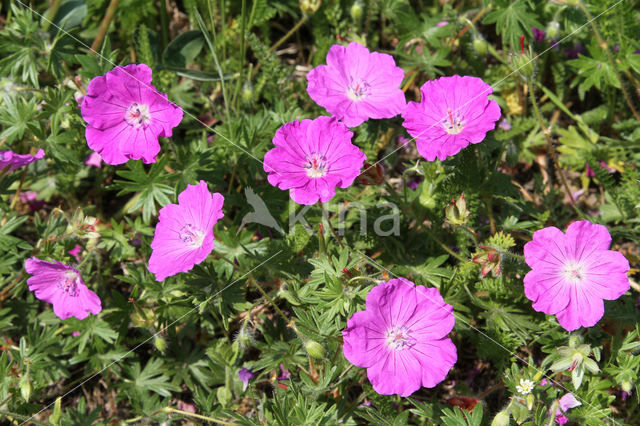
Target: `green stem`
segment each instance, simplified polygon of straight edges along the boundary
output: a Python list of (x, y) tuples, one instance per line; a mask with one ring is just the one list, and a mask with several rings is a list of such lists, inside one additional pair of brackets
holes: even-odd
[(169, 413), (174, 413), (199, 419), (211, 422), (218, 423), (225, 425), (235, 425), (236, 423), (229, 422), (216, 418), (210, 417), (189, 412), (170, 407), (165, 407), (162, 411)]
[(640, 116), (635, 108), (627, 91), (613, 56), (607, 44), (602, 37), (591, 14), (582, 1), (578, 1), (578, 5), (585, 14), (594, 32), (597, 41), (600, 47), (605, 50), (608, 59), (619, 82), (626, 101), (633, 114), (637, 121), (640, 121)]
[(305, 14), (297, 24), (293, 27), (279, 40), (269, 49), (269, 53), (271, 53), (281, 45), (299, 29), (308, 19), (308, 15)]
[(236, 105), (237, 100), (239, 91), (242, 84), (242, 78), (244, 65), (245, 55), (245, 43), (246, 21), (246, 0), (241, 0), (241, 24), (240, 55), (240, 61), (239, 74), (240, 76), (237, 81), (235, 90), (234, 95), (234, 105)]
[(45, 20), (44, 21), (42, 25), (42, 30), (46, 32), (48, 30), (51, 23), (54, 19), (61, 5), (61, 0), (55, 0), (51, 6)]
[(97, 52), (101, 45), (108, 30), (108, 28), (115, 14), (119, 1), (120, 0), (111, 0), (104, 17), (101, 23), (99, 28), (98, 33), (91, 46), (91, 51)]
[(580, 216), (584, 218), (584, 214), (575, 205), (571, 192), (563, 172), (561, 168), (554, 148), (548, 131), (544, 124), (542, 115), (541, 115), (535, 95), (535, 84), (531, 84), (529, 88), (530, 97), (534, 111), (539, 123), (541, 130), (545, 137), (549, 151), (552, 157), (556, 169), (561, 178), (562, 185), (569, 199), (569, 203), (578, 214)]

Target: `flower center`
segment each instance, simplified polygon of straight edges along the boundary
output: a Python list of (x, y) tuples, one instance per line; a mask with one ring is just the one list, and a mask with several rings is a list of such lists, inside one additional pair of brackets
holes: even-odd
[(179, 232), (179, 238), (186, 244), (194, 247), (198, 247), (202, 246), (204, 240), (205, 234), (196, 228), (191, 224), (187, 223), (181, 228)]
[(347, 87), (347, 95), (350, 99), (354, 101), (358, 101), (370, 95), (371, 91), (370, 86), (365, 80), (361, 79), (357, 79), (351, 81)]
[(389, 329), (385, 334), (386, 340), (388, 347), (394, 350), (402, 350), (410, 348), (415, 345), (416, 339), (410, 336), (409, 332), (406, 328), (397, 326)]
[(78, 287), (77, 283), (78, 279), (78, 274), (73, 271), (66, 271), (61, 277), (58, 283), (58, 288), (69, 296), (73, 297), (77, 296), (78, 292)]
[(583, 281), (584, 275), (584, 267), (580, 264), (575, 262), (571, 262), (566, 265), (563, 270), (563, 274), (566, 280), (573, 283), (579, 283)]
[(453, 113), (449, 108), (447, 111), (447, 115), (441, 122), (444, 129), (448, 134), (459, 134), (464, 128), (464, 124), (463, 117), (457, 112)]
[(150, 115), (148, 106), (144, 104), (139, 104), (134, 102), (129, 106), (125, 112), (124, 118), (127, 123), (132, 126), (138, 128), (142, 126), (146, 126), (150, 121)]
[(306, 161), (304, 165), (308, 177), (315, 178), (324, 177), (327, 173), (327, 160), (325, 156), (319, 153), (313, 153), (305, 156)]

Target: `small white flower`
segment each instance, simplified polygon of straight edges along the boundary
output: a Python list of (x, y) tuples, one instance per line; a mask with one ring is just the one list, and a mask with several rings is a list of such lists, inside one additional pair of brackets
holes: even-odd
[(521, 395), (525, 395), (530, 394), (534, 387), (534, 382), (530, 380), (524, 379), (520, 379), (520, 385), (516, 385), (516, 389)]

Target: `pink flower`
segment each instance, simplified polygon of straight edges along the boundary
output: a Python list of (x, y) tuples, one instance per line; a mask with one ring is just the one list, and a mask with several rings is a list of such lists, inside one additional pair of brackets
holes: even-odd
[(35, 155), (25, 154), (17, 154), (10, 150), (6, 151), (0, 151), (0, 172), (8, 166), (9, 166), (9, 171), (12, 171), (29, 164), (37, 160), (41, 159), (46, 155), (43, 149), (39, 149)]
[(436, 27), (440, 27), (447, 26), (449, 24), (448, 21), (441, 21), (436, 24)]
[[(568, 423), (568, 418), (563, 414), (566, 414), (568, 410), (576, 407), (582, 405), (575, 397), (572, 393), (567, 393), (558, 401), (559, 405), (558, 409), (556, 413), (555, 420), (557, 423), (562, 425)], [(550, 409), (548, 416), (549, 417), (553, 414)]]
[(41, 209), (45, 206), (46, 202), (42, 200), (37, 200), (38, 193), (34, 191), (26, 191), (20, 193), (19, 198), (21, 202), (28, 204), (32, 211), (36, 211)]
[(25, 265), (26, 272), (32, 275), (27, 281), (29, 290), (34, 292), (36, 298), (53, 304), (53, 310), (56, 316), (63, 320), (73, 316), (81, 320), (87, 317), (90, 313), (96, 315), (102, 310), (100, 298), (85, 285), (78, 270), (59, 262), (46, 262), (33, 257), (26, 260)]
[(69, 254), (75, 257), (77, 261), (80, 261), (79, 255), (82, 251), (82, 246), (78, 245), (76, 245), (73, 249), (69, 250), (68, 253)]
[(81, 334), (80, 333), (79, 331), (73, 331), (71, 335), (73, 336), (71, 337), (77, 337)]
[(88, 166), (93, 167), (101, 168), (102, 166), (102, 158), (100, 154), (99, 153), (94, 151), (90, 154), (89, 154), (85, 160), (84, 164)]
[(427, 160), (432, 161), (437, 157), (441, 160), (456, 154), (471, 143), (480, 143), (485, 137), (487, 132), (495, 128), (495, 122), (501, 117), (501, 112), (497, 102), (487, 99), (493, 89), (479, 78), (466, 76), (462, 77), (456, 75), (451, 77), (442, 77), (436, 80), (426, 82), (421, 88), (422, 99), (420, 103), (414, 102), (409, 103), (403, 115), (404, 120), (403, 125), (416, 140), (418, 152)]
[(214, 247), (214, 241), (213, 227), (219, 219), (223, 217), (222, 208), (224, 197), (218, 193), (210, 193), (206, 184), (202, 179), (198, 185), (189, 185), (178, 197), (178, 204), (167, 204), (159, 211), (159, 219), (151, 246), (153, 250), (148, 267), (151, 272), (155, 274), (157, 281), (163, 281), (166, 277), (191, 270), (193, 266), (202, 262), (210, 254)]
[(307, 75), (308, 85), (307, 91), (313, 100), (349, 127), (355, 127), (371, 118), (375, 119), (390, 118), (402, 113), (406, 105), (404, 93), (399, 87), (404, 77), (404, 70), (396, 66), (392, 56), (376, 52), (371, 52), (365, 47), (353, 41), (346, 47), (339, 45), (333, 45), (327, 55), (327, 65), (321, 65), (311, 70)]
[(444, 337), (452, 330), (455, 321), (452, 306), (445, 303), (437, 289), (418, 286), (403, 277), (386, 282), (382, 282), (371, 290), (366, 299), (366, 310), (355, 313), (347, 322), (347, 328), (342, 332), (344, 341), (343, 351), (347, 360), (359, 367), (367, 368), (367, 375), (376, 392), (384, 395), (397, 394), (404, 397), (412, 394), (422, 386), (433, 387), (443, 380), (457, 359), (456, 348), (450, 338)]
[(87, 89), (87, 94), (80, 105), (82, 117), (88, 124), (86, 128), (86, 137), (89, 147), (98, 152), (106, 163), (114, 165), (125, 163), (130, 159), (142, 159), (146, 163), (155, 162), (160, 149), (158, 137), (171, 137), (173, 128), (181, 122), (183, 115), (182, 108), (169, 101), (167, 95), (159, 92), (151, 85), (152, 71), (146, 64), (132, 64), (125, 67), (118, 66), (104, 75), (93, 78)]
[(584, 220), (570, 224), (565, 234), (555, 227), (548, 227), (534, 232), (533, 239), (524, 246), (524, 254), (526, 262), (532, 269), (524, 278), (525, 296), (532, 301), (534, 310), (556, 316), (561, 326), (569, 331), (576, 330), (581, 326), (588, 327), (595, 325), (604, 314), (603, 299), (610, 300), (617, 299), (629, 289), (630, 285), (626, 272), (630, 269), (628, 260), (620, 252), (608, 250), (611, 243), (611, 237), (606, 227)]
[(335, 187), (347, 188), (360, 173), (366, 156), (359, 148), (351, 143), (352, 133), (334, 117), (321, 116), (313, 120), (308, 119), (287, 123), (276, 132), (273, 142), (276, 147), (267, 152), (264, 158), (264, 169), (268, 174), (268, 180), (270, 184), (284, 190), (289, 189), (291, 199), (300, 204), (310, 205), (319, 201), (326, 202), (335, 195)]

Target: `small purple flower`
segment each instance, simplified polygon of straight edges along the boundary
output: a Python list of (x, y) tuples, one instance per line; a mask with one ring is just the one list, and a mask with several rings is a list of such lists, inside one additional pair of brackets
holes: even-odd
[(410, 146), (411, 139), (405, 137), (405, 136), (402, 135), (397, 138), (398, 143), (402, 145), (403, 149), (407, 150), (411, 147)]
[(436, 24), (436, 27), (443, 27), (448, 25), (450, 23), (447, 21), (441, 21)]
[(46, 205), (45, 201), (37, 199), (38, 193), (34, 191), (27, 191), (25, 192), (21, 192), (19, 198), (21, 202), (28, 204), (32, 211), (36, 211), (42, 209)]
[(85, 160), (84, 164), (88, 166), (93, 167), (101, 168), (102, 166), (102, 159), (101, 155), (97, 152), (94, 151), (90, 154), (89, 154)]
[(79, 255), (82, 251), (82, 246), (78, 245), (76, 245), (73, 249), (69, 250), (68, 253), (69, 254), (75, 257), (77, 261), (80, 261)]
[(73, 331), (71, 335), (73, 336), (71, 337), (77, 337), (81, 334), (80, 333), (79, 331)]
[(564, 52), (566, 56), (570, 59), (577, 59), (580, 54), (585, 55), (583, 54), (587, 52), (586, 51), (583, 44), (579, 42), (576, 42), (571, 49), (565, 49)]
[(100, 298), (86, 286), (80, 275), (79, 271), (60, 262), (48, 262), (33, 257), (26, 260), (25, 265), (26, 272), (32, 275), (27, 281), (28, 289), (34, 293), (36, 298), (52, 304), (54, 313), (62, 320), (72, 317), (82, 320), (91, 313), (96, 315), (102, 310)]
[(93, 78), (89, 84), (86, 95), (80, 106), (83, 119), (88, 123), (86, 129), (86, 139), (89, 147), (100, 154), (107, 164), (116, 165), (125, 163), (130, 159), (141, 159), (146, 163), (154, 163), (160, 150), (158, 137), (172, 137), (172, 129), (180, 123), (183, 117), (183, 111), (179, 106), (169, 101), (167, 95), (159, 92), (151, 84), (153, 71), (145, 64), (131, 64), (124, 67), (118, 66), (104, 75)]
[(412, 190), (416, 190), (420, 184), (424, 179), (422, 176), (414, 176), (406, 181), (406, 186)]
[(238, 375), (243, 384), (243, 391), (245, 391), (248, 386), (250, 380), (256, 376), (256, 374), (250, 370), (246, 368), (242, 367), (238, 372)]
[(534, 36), (535, 42), (539, 43), (545, 40), (545, 31), (541, 29), (535, 28), (537, 27), (532, 27), (531, 29)]
[(223, 217), (222, 208), (224, 200), (222, 194), (209, 192), (206, 182), (202, 181), (197, 185), (189, 185), (178, 197), (178, 204), (167, 204), (159, 211), (159, 219), (151, 246), (153, 251), (148, 264), (149, 271), (155, 274), (157, 281), (163, 281), (166, 277), (191, 270), (195, 265), (204, 261), (214, 248), (214, 237), (213, 228), (219, 219)]
[(35, 155), (25, 154), (17, 154), (10, 150), (4, 151), (0, 151), (0, 172), (8, 166), (9, 166), (9, 171), (12, 171), (29, 164), (37, 160), (41, 159), (46, 155), (43, 149), (39, 149)]
[(505, 118), (501, 120), (498, 125), (499, 128), (505, 131), (508, 131), (512, 129), (512, 127), (508, 120)]
[(281, 381), (282, 380), (289, 380), (291, 376), (291, 374), (289, 370), (284, 367), (283, 363), (280, 363), (280, 374), (277, 378), (277, 380)]
[(546, 386), (547, 384), (548, 383), (546, 378), (543, 378), (540, 382), (540, 386)]

